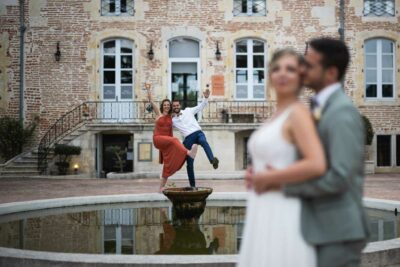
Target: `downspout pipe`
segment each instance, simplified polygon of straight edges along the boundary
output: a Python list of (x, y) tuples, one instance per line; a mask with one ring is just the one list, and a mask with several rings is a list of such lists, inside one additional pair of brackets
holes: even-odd
[(19, 0), (20, 8), (20, 29), (19, 27), (20, 33), (20, 66), (19, 77), (20, 75), (19, 90), (20, 97), (19, 100), (19, 120), (22, 125), (24, 122), (24, 37), (26, 29), (25, 24), (25, 8), (24, 10), (25, 1), (23, 0)]
[[(339, 26), (338, 33), (339, 31), (340, 40), (343, 42), (345, 42), (345, 0), (340, 0), (339, 5)], [(344, 76), (341, 82), (343, 88), (344, 88), (344, 84), (345, 78)]]
[(338, 31), (339, 31), (340, 39), (340, 40), (344, 42), (345, 38), (345, 5), (345, 1), (344, 0), (340, 0), (339, 7), (339, 19), (340, 23)]

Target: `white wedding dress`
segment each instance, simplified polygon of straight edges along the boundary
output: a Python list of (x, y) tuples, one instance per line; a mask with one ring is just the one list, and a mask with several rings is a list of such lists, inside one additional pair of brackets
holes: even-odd
[[(298, 198), (287, 197), (281, 192), (277, 191), (269, 192), (258, 195), (251, 191), (247, 203), (246, 218), (238, 263), (238, 267), (311, 267), (316, 266), (316, 253), (314, 247), (306, 243), (301, 232), (300, 218), (301, 204)], [(262, 125), (258, 130), (253, 133), (248, 142), (248, 149), (251, 155), (253, 171), (256, 173), (265, 170), (268, 165), (278, 169), (283, 168), (294, 163), (297, 159), (297, 150), (295, 146), (284, 139), (282, 132), (283, 125), (291, 111), (291, 107), (289, 107), (275, 119)]]

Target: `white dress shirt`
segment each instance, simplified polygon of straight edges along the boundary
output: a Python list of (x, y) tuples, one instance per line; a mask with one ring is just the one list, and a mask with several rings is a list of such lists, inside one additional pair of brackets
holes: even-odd
[(208, 98), (203, 98), (202, 102), (198, 105), (194, 107), (189, 108), (185, 108), (185, 109), (181, 111), (180, 115), (178, 115), (174, 114), (172, 121), (173, 121), (173, 126), (179, 130), (184, 137), (186, 137), (195, 132), (201, 130), (201, 128), (194, 115), (201, 111), (205, 108), (208, 102)]
[(328, 86), (323, 89), (313, 97), (314, 99), (314, 101), (316, 101), (318, 105), (318, 107), (322, 109), (331, 95), (337, 90), (338, 90), (341, 88), (341, 84), (338, 82)]

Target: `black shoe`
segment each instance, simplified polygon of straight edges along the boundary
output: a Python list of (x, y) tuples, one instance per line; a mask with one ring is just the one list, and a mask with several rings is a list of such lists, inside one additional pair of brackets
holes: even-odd
[(218, 169), (219, 165), (219, 161), (218, 158), (214, 157), (213, 161), (210, 163), (212, 164), (214, 169)]

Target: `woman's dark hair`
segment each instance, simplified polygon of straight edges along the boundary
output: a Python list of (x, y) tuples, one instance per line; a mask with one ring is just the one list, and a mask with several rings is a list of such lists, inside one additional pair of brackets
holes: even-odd
[(164, 110), (163, 106), (165, 102), (168, 102), (170, 105), (170, 109), (168, 113), (168, 114), (172, 114), (172, 104), (170, 100), (169, 99), (166, 99), (162, 100), (162, 101), (160, 105), (160, 112), (163, 113), (164, 111)]
[(322, 59), (321, 64), (325, 69), (331, 67), (336, 67), (338, 71), (338, 78), (337, 76), (338, 81), (342, 80), (345, 74), (350, 58), (349, 51), (345, 43), (337, 39), (326, 37), (319, 38), (313, 39), (308, 43), (311, 48), (322, 55)]

